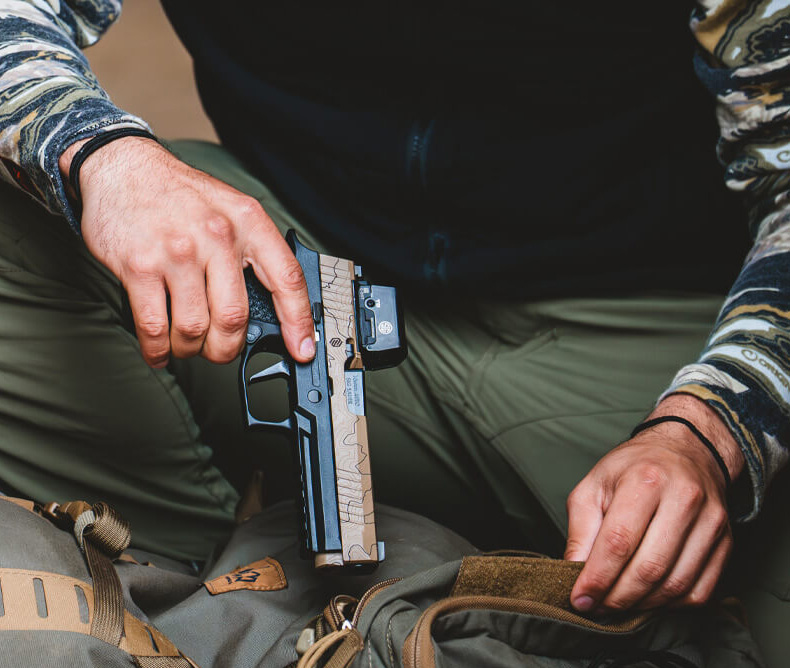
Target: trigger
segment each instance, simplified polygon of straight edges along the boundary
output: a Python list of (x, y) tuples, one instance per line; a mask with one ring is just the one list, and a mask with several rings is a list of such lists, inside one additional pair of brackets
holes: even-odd
[(273, 378), (290, 378), (290, 372), (287, 363), (283, 360), (251, 376), (249, 380), (250, 384)]

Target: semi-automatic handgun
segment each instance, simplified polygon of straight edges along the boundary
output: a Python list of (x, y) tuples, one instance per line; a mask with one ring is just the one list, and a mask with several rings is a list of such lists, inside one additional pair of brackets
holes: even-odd
[[(292, 229), (285, 237), (302, 268), (306, 280), (316, 339), (316, 356), (310, 363), (296, 363), (286, 352), (271, 297), (248, 269), (245, 273), (250, 304), (250, 320), (239, 372), (244, 416), (248, 428), (288, 431), (298, 458), (301, 492), (301, 528), (303, 553), (314, 558), (316, 567), (351, 567), (365, 571), (384, 559), (384, 544), (376, 535), (365, 403), (364, 371), (394, 366), (403, 360), (407, 353), (402, 314), (394, 288), (371, 284), (363, 279), (361, 269), (349, 260), (321, 254), (302, 245)], [(289, 416), (279, 423), (255, 418), (248, 390), (252, 384), (283, 377), (288, 382)], [(279, 354), (283, 360), (255, 374), (248, 371), (251, 358), (265, 351)]]

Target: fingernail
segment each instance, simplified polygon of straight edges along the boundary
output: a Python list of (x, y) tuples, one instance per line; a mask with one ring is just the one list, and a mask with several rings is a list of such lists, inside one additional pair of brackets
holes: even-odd
[(572, 601), (573, 607), (582, 612), (587, 612), (591, 610), (595, 604), (595, 601), (591, 597), (587, 596), (579, 596)]
[(300, 353), (303, 357), (308, 358), (312, 358), (315, 353), (315, 341), (312, 337), (308, 337), (303, 340), (300, 347)]

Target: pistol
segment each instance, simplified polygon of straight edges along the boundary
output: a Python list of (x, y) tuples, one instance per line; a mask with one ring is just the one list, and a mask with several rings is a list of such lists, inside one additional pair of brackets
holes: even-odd
[[(296, 363), (287, 353), (269, 292), (258, 282), (250, 268), (244, 272), (250, 304), (250, 316), (240, 370), (243, 415), (247, 428), (288, 432), (299, 467), (300, 532), (303, 556), (314, 559), (315, 567), (368, 571), (384, 559), (384, 542), (377, 539), (375, 522), (365, 400), (364, 371), (395, 366), (406, 357), (407, 351), (402, 313), (394, 287), (373, 285), (363, 279), (361, 268), (349, 260), (317, 253), (300, 243), (293, 229), (285, 237), (301, 266), (306, 280), (316, 339), (316, 357), (309, 363)], [(284, 378), (288, 384), (289, 417), (279, 422), (255, 418), (248, 391), (251, 384)], [(277, 353), (282, 360), (255, 374), (248, 371), (250, 359), (262, 352)]]

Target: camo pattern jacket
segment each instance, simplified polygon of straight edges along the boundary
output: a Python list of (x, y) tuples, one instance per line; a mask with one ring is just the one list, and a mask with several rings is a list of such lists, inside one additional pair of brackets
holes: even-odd
[[(768, 484), (790, 455), (790, 185), (790, 0), (702, 0), (691, 4), (691, 28), (700, 46), (695, 65), (700, 78), (716, 98), (721, 131), (717, 152), (727, 167), (726, 177), (729, 187), (742, 192), (747, 201), (755, 244), (721, 312), (707, 346), (696, 363), (682, 368), (665, 394), (681, 392), (697, 396), (713, 407), (732, 429), (745, 455), (753, 493), (740, 514), (747, 519), (758, 512)], [(57, 162), (64, 148), (78, 139), (121, 126), (148, 128), (145, 122), (115, 107), (94, 78), (80, 49), (92, 45), (120, 14), (122, 0), (0, 0), (0, 176), (26, 190), (53, 212), (62, 213), (77, 230), (79, 225), (66, 197)]]

